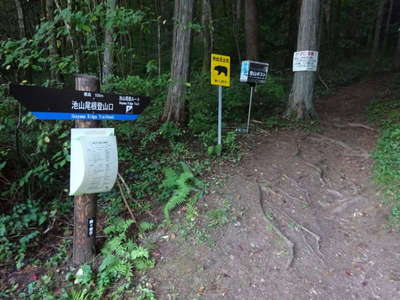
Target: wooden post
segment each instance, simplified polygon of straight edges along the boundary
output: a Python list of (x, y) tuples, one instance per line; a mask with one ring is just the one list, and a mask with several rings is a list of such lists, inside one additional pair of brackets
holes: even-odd
[[(89, 262), (95, 257), (96, 225), (96, 199), (94, 194), (88, 195), (74, 196), (74, 227), (73, 250), (73, 265), (78, 266)], [(99, 79), (95, 76), (83, 75), (77, 75), (75, 78), (75, 90), (84, 91), (99, 92), (100, 87)], [(93, 128), (98, 127), (98, 121), (84, 120), (75, 120), (75, 128)], [(94, 229), (89, 235), (89, 227)]]

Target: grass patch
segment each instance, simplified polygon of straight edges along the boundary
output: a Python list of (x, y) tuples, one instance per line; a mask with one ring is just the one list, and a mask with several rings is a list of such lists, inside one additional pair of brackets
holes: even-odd
[(391, 207), (390, 223), (396, 228), (400, 230), (400, 80), (400, 76), (396, 75), (390, 86), (390, 97), (378, 99), (371, 104), (368, 110), (369, 119), (377, 124), (380, 128), (380, 135), (373, 156), (374, 160), (373, 173), (375, 181), (384, 188), (385, 194), (385, 199)]

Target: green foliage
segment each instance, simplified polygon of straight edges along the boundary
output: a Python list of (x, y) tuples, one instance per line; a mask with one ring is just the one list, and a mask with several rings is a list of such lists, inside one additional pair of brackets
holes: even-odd
[(41, 233), (50, 218), (54, 218), (56, 211), (54, 210), (49, 213), (49, 212), (42, 208), (42, 204), (36, 201), (29, 200), (25, 203), (16, 205), (10, 214), (4, 214), (0, 215), (0, 261), (11, 261), (14, 257), (18, 267), (21, 267), (28, 250), (33, 248), (37, 243), (41, 236)]
[(194, 176), (188, 165), (182, 162), (180, 165), (180, 170), (178, 171), (171, 168), (166, 168), (164, 171), (165, 178), (161, 184), (161, 187), (167, 191), (172, 192), (172, 196), (168, 200), (163, 209), (166, 219), (170, 222), (170, 212), (175, 208), (180, 205), (187, 202), (196, 201), (197, 195), (191, 198), (189, 197), (192, 192), (199, 192), (202, 187), (203, 189), (204, 184)]
[(135, 244), (135, 243), (128, 238), (128, 230), (133, 222), (132, 220), (125, 220), (119, 217), (109, 219), (109, 225), (104, 229), (104, 233), (109, 237), (101, 252), (103, 256), (103, 260), (99, 268), (99, 272), (97, 276), (96, 287), (94, 293), (97, 297), (101, 297), (107, 289), (108, 289), (114, 284), (121, 280), (128, 282), (119, 292), (123, 292), (130, 287), (130, 283), (133, 279), (133, 270), (135, 269), (141, 271), (154, 266), (154, 262), (151, 258), (148, 250)]
[(400, 87), (397, 76), (390, 88), (394, 91), (393, 99), (383, 99), (374, 101), (368, 108), (368, 113), (369, 119), (379, 125), (381, 129), (380, 135), (373, 155), (374, 159), (374, 178), (377, 183), (384, 187), (386, 199), (392, 203), (392, 208), (391, 221), (396, 227), (400, 227), (400, 117), (399, 119), (400, 111), (399, 99), (400, 93)]

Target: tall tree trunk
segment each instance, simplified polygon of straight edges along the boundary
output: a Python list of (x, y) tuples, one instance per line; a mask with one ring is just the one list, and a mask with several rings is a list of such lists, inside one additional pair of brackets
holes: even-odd
[[(303, 119), (316, 116), (316, 114), (313, 103), (313, 97), (315, 77), (315, 72), (303, 72), (294, 72), (294, 79), (289, 99), (288, 107), (286, 115), (290, 117), (294, 117), (297, 119)], [(311, 50), (316, 52), (318, 49), (318, 35), (320, 16), (320, 0), (303, 0), (301, 8), (297, 45), (297, 51)]]
[(387, 13), (387, 17), (386, 21), (384, 37), (383, 48), (385, 50), (387, 50), (387, 46), (390, 33), (390, 29), (391, 19), (393, 11), (393, 6), (394, 2), (393, 0), (389, 0), (389, 5)]
[(110, 75), (112, 75), (114, 62), (113, 56), (114, 42), (113, 36), (114, 34), (114, 27), (112, 23), (113, 22), (109, 22), (116, 8), (116, 4), (117, 0), (107, 0), (107, 10), (106, 23), (104, 41), (105, 46), (104, 51), (102, 71), (102, 84), (106, 83)]
[(252, 60), (258, 60), (259, 56), (258, 28), (257, 13), (256, 0), (245, 0), (245, 25), (246, 47), (246, 53), (247, 59)]
[(377, 15), (374, 34), (374, 38), (370, 61), (370, 69), (371, 71), (375, 68), (379, 53), (379, 48), (381, 37), (383, 18), (385, 5), (387, 0), (378, 0), (378, 6)]
[(16, 6), (18, 19), (18, 25), (20, 38), (26, 37), (26, 32), (25, 25), (24, 14), (22, 6), (20, 0), (14, 0)]
[(395, 52), (394, 63), (394, 67), (395, 71), (400, 71), (400, 31), (398, 31), (398, 39), (396, 48)]
[(291, 64), (290, 63), (293, 57), (293, 52), (295, 51), (296, 43), (296, 36), (298, 29), (298, 25), (299, 21), (298, 16), (299, 18), (299, 7), (301, 6), (301, 2), (298, 0), (288, 0), (289, 2), (289, 13), (288, 32), (287, 39), (286, 43), (288, 51), (285, 65)]
[(242, 12), (242, 0), (236, 0), (236, 3), (234, 0), (232, 3), (232, 21), (233, 33), (238, 60), (239, 61), (243, 60), (242, 59), (241, 51), (240, 46), (240, 28), (241, 28), (240, 24)]
[(172, 121), (178, 123), (184, 121), (185, 115), (185, 107), (186, 85), (189, 69), (190, 46), (191, 36), (191, 31), (190, 24), (192, 20), (194, 0), (175, 0), (174, 25), (171, 70), (171, 83), (168, 92), (167, 100), (165, 104), (162, 121)]
[[(59, 55), (57, 49), (56, 38), (53, 30), (50, 32), (49, 47), (49, 53), (52, 66), (53, 67), (56, 64), (58, 55)], [(54, 0), (46, 0), (46, 17), (49, 22), (53, 22), (54, 20)], [(51, 68), (50, 74), (51, 80), (55, 83), (61, 82), (61, 78), (59, 73), (55, 70)]]
[(202, 73), (206, 73), (209, 72), (210, 65), (210, 61), (211, 53), (213, 45), (212, 34), (212, 18), (210, 0), (202, 0), (202, 16), (201, 20), (202, 26), (203, 53)]
[(339, 38), (340, 38), (340, 34), (342, 30), (340, 26), (341, 26), (342, 22), (341, 21), (343, 8), (342, 7), (342, 0), (332, 0), (331, 15), (331, 22), (330, 26), (331, 30), (331, 39), (330, 44), (328, 44), (329, 53), (329, 57), (331, 64), (335, 64), (336, 59), (338, 59), (337, 51)]

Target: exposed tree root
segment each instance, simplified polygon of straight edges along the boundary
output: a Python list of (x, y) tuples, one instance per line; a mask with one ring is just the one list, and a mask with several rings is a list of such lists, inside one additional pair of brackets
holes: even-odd
[(319, 178), (320, 181), (322, 185), (323, 186), (327, 185), (327, 183), (324, 177), (324, 170), (316, 165), (309, 162), (304, 159), (302, 155), (301, 150), (299, 143), (296, 143), (297, 149), (296, 153), (293, 155), (299, 157), (300, 160), (306, 165), (317, 171)]
[(368, 199), (367, 198), (363, 196), (355, 196), (357, 197), (350, 198), (346, 198), (340, 201), (340, 204), (333, 209), (332, 212), (333, 214), (337, 214), (349, 208), (349, 206), (360, 201), (364, 201)]
[(317, 134), (315, 134), (315, 137), (309, 137), (309, 139), (319, 142), (323, 141), (332, 143), (342, 147), (352, 153), (346, 153), (347, 155), (354, 156), (359, 156), (364, 158), (368, 158), (370, 157), (368, 153), (365, 150), (361, 149), (357, 150), (352, 148), (352, 147), (347, 144), (343, 142), (332, 138)]
[(338, 128), (346, 128), (348, 127), (361, 128), (375, 132), (377, 132), (377, 130), (369, 126), (359, 123), (348, 123), (344, 125), (342, 124), (336, 124), (338, 123), (332, 125)]
[(281, 230), (274, 224), (273, 220), (274, 216), (269, 216), (265, 208), (265, 206), (267, 206), (272, 215), (272, 211), (271, 209), (268, 205), (264, 203), (263, 198), (263, 192), (262, 187), (258, 184), (257, 183), (259, 194), (259, 201), (263, 214), (264, 217), (267, 222), (273, 229), (278, 236), (285, 241), (289, 251), (289, 258), (285, 269), (289, 269), (293, 263), (295, 255), (294, 251), (295, 246), (293, 242), (283, 234)]
[(325, 179), (324, 174), (324, 170), (316, 165), (304, 160), (304, 158), (302, 161), (305, 165), (310, 167), (316, 171), (319, 177), (319, 179), (322, 185), (323, 186), (327, 185), (327, 181)]
[[(282, 189), (278, 187), (273, 187), (279, 192), (274, 191), (271, 187), (268, 187), (268, 191), (273, 194), (280, 198), (286, 198), (290, 199), (295, 202), (299, 201), (303, 203), (304, 204), (309, 204), (306, 200), (304, 201), (298, 198), (292, 196), (286, 192)], [(284, 176), (285, 176), (288, 178), (285, 174)]]
[(286, 216), (289, 220), (295, 224), (295, 226), (312, 236), (316, 241), (316, 243), (317, 247), (316, 247), (318, 255), (320, 255), (322, 258), (323, 256), (322, 252), (321, 254), (320, 245), (321, 239), (319, 235), (310, 230), (309, 229), (298, 222), (292, 217), (285, 212), (283, 211), (281, 211), (282, 214)]
[(309, 191), (300, 186), (300, 185), (297, 181), (290, 177), (286, 175), (283, 175), (283, 177), (287, 179), (289, 181), (293, 183), (293, 185), (295, 185), (297, 189), (303, 192), (305, 196), (305, 200), (309, 205), (311, 202), (310, 195)]

